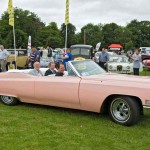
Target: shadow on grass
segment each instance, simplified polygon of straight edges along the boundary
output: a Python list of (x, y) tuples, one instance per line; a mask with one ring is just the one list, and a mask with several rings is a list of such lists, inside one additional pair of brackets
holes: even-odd
[[(59, 115), (61, 114), (65, 115), (65, 116), (70, 118), (71, 115), (71, 117), (74, 116), (78, 116), (82, 118), (89, 118), (91, 120), (99, 120), (101, 122), (106, 121), (106, 123), (110, 124), (110, 121), (112, 126), (112, 122), (108, 114), (103, 114), (92, 112), (82, 110), (78, 110), (74, 109), (66, 108), (51, 106), (35, 104), (25, 103), (21, 103), (17, 106), (13, 106), (12, 108), (14, 109), (18, 108), (19, 110), (23, 108), (22, 107), (26, 109), (27, 110), (29, 109), (35, 111), (36, 109), (36, 112), (42, 112), (47, 111), (51, 113), (54, 113)], [(140, 119), (137, 124), (134, 125), (134, 127), (143, 126), (148, 126), (150, 122), (150, 111), (146, 109), (146, 112), (144, 109), (144, 115), (141, 115)], [(115, 122), (114, 125), (116, 124)]]
[(55, 112), (56, 113), (62, 113), (74, 115), (87, 116), (91, 118), (96, 119), (102, 118), (108, 120), (106, 119), (110, 119), (109, 118), (108, 114), (102, 114), (94, 112), (87, 111), (83, 110), (79, 110), (75, 109), (67, 108), (52, 106), (44, 105), (35, 104), (25, 103), (21, 103), (18, 105), (25, 107), (39, 109), (41, 109)]
[[(52, 111), (56, 113), (63, 113), (73, 115), (78, 115), (82, 116), (80, 117), (85, 116), (93, 120), (94, 118), (94, 120), (97, 119), (101, 119), (107, 121), (109, 122), (107, 123), (110, 123), (110, 119), (111, 120), (108, 114), (109, 113), (101, 113), (101, 114), (99, 113), (82, 110), (81, 110), (66, 108), (51, 106), (43, 105), (33, 104), (25, 103), (21, 103), (21, 105), (27, 107), (38, 108)], [(145, 125), (145, 121), (146, 123), (147, 121), (146, 126), (148, 122), (149, 125), (150, 121), (150, 111), (149, 111), (150, 109), (144, 109), (144, 115), (141, 115), (139, 120), (137, 124), (133, 125), (136, 126), (138, 126)]]

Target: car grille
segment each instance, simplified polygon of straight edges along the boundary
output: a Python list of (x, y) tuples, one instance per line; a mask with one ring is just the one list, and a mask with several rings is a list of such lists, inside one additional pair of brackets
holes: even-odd
[(122, 71), (122, 65), (118, 65), (117, 67), (117, 71)]

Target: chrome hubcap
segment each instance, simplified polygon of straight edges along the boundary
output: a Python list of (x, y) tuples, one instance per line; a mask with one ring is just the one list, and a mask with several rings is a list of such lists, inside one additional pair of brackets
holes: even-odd
[(111, 105), (111, 112), (114, 118), (122, 122), (127, 121), (130, 117), (130, 108), (127, 102), (122, 99), (118, 98), (120, 99), (116, 99)]
[(14, 98), (9, 96), (1, 96), (1, 98), (4, 103), (8, 104), (12, 103)]

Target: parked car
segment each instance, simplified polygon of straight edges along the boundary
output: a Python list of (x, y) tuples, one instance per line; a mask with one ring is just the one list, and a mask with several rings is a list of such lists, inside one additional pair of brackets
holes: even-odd
[(76, 44), (77, 45), (73, 45), (70, 47), (72, 55), (73, 55), (73, 59), (76, 60), (92, 59), (93, 59), (94, 55), (94, 51), (92, 46), (90, 45)]
[[(110, 60), (108, 64), (107, 68), (109, 72), (117, 73), (121, 73), (130, 74), (132, 72), (133, 72), (133, 62), (131, 63), (130, 61), (129, 63), (129, 58), (124, 55), (111, 55), (110, 58)], [(143, 71), (143, 66), (141, 62), (140, 67), (140, 72)]]
[(143, 60), (143, 63), (144, 67), (148, 68), (149, 70), (150, 68), (150, 59), (147, 59)]
[(7, 60), (7, 66), (6, 64), (7, 70), (17, 68), (21, 68), (23, 69), (28, 68), (28, 62), (27, 49), (16, 49), (16, 51), (13, 49), (8, 49), (8, 51), (10, 54)]
[(3, 103), (7, 105), (16, 105), (19, 101), (23, 102), (54, 106), (83, 110), (95, 112), (99, 113), (108, 112), (112, 120), (117, 123), (128, 126), (135, 124), (139, 119), (141, 114), (143, 114), (143, 107), (150, 108), (150, 91), (149, 93), (150, 85), (150, 78), (125, 75), (118, 74), (108, 73), (98, 66), (94, 61), (90, 60), (84, 60), (80, 61), (69, 61), (67, 65), (68, 76), (59, 77), (53, 76), (50, 77), (46, 76), (34, 76), (27, 74), (23, 73), (9, 72), (0, 73), (0, 86), (1, 84), (0, 93), (0, 98)]
[(145, 60), (150, 59), (150, 54), (144, 53), (146, 54), (143, 54), (141, 55), (142, 61)]
[(141, 55), (142, 61), (150, 59), (150, 47), (141, 47)]

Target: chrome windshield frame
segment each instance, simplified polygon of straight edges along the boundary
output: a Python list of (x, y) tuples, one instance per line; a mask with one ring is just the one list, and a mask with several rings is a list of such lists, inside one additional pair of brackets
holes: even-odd
[(73, 61), (68, 61), (67, 64), (68, 62), (67, 67), (71, 67), (72, 71), (79, 77), (81, 78), (80, 74), (78, 72), (72, 64), (71, 62)]

